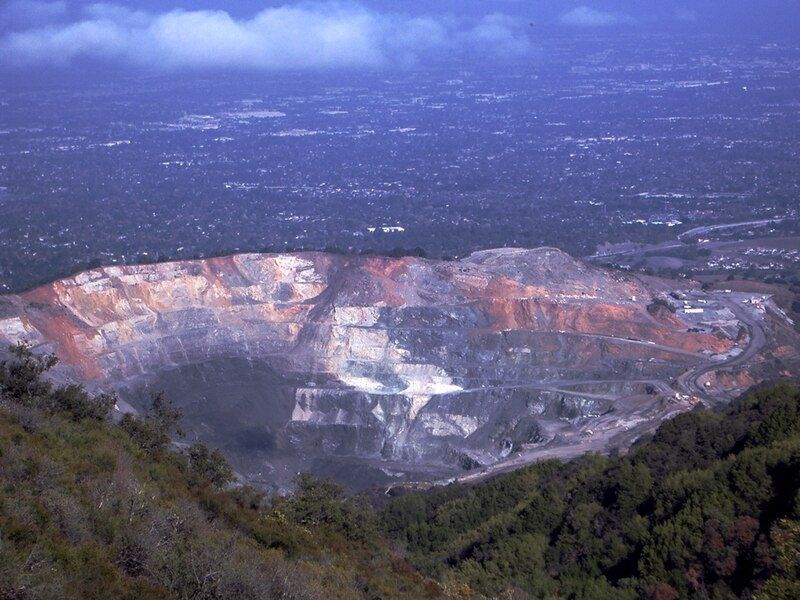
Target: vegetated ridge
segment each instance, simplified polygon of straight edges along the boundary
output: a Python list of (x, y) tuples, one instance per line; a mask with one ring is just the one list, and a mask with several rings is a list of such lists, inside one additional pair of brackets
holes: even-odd
[(346, 497), (337, 485), (301, 476), (293, 498), (267, 497), (248, 487), (230, 487), (232, 473), (220, 454), (198, 443), (180, 450), (168, 441), (179, 433), (179, 415), (165, 397), (156, 395), (144, 417), (125, 416), (116, 424), (108, 419), (115, 397), (92, 396), (79, 386), (52, 386), (43, 375), (55, 362), (20, 345), (0, 367), (0, 598), (477, 598), (487, 596), (517, 598), (796, 598), (800, 592), (800, 389), (788, 384), (756, 391), (725, 411), (695, 410), (663, 423), (653, 437), (622, 457), (588, 456), (566, 464), (548, 460), (473, 486), (455, 485), (424, 493), (406, 492), (397, 498), (376, 497), (384, 504), (376, 509), (363, 497)]

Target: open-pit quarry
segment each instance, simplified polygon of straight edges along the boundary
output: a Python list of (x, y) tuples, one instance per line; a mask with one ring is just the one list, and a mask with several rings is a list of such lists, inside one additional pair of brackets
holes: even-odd
[(591, 266), (552, 248), (484, 250), (458, 261), (352, 256), (322, 253), (250, 254), (181, 262), (98, 268), (16, 295), (0, 296), (0, 343), (25, 341), (41, 352), (55, 351), (61, 361), (56, 376), (119, 393), (118, 410), (142, 411), (153, 390), (164, 390), (184, 412), (186, 436), (222, 449), (243, 479), (267, 487), (284, 489), (299, 470), (333, 477), (352, 488), (406, 481), (442, 481), (475, 478), (545, 457), (568, 457), (584, 452), (623, 448), (664, 419), (701, 402), (727, 401), (758, 381), (798, 373), (798, 344), (794, 328), (768, 296), (702, 291), (691, 283), (641, 277)]

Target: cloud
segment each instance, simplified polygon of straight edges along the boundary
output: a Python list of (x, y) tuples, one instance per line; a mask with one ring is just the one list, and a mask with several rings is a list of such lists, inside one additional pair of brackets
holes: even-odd
[(502, 54), (515, 55), (522, 54), (529, 50), (529, 42), (526, 35), (508, 35), (520, 25), (520, 21), (502, 14), (496, 13), (484, 17), (474, 28), (467, 32), (464, 43), (484, 51), (495, 52)]
[(92, 20), (100, 20), (107, 21), (131, 27), (146, 27), (153, 17), (150, 14), (141, 10), (133, 10), (121, 5), (105, 3), (94, 3), (88, 5), (83, 8), (83, 15), (85, 19)]
[(86, 8), (78, 19), (67, 23), (46, 25), (9, 33), (0, 40), (0, 57), (5, 63), (17, 66), (44, 65), (65, 66), (84, 59), (154, 69), (219, 68), (270, 69), (380, 66), (411, 63), (456, 53), (477, 52), (492, 56), (522, 55), (529, 50), (529, 42), (523, 24), (501, 15), (491, 15), (469, 22), (450, 17), (410, 17), (372, 11), (360, 6), (329, 3), (290, 5), (266, 9), (248, 19), (238, 19), (223, 10), (172, 11), (156, 14), (130, 10), (117, 4), (95, 4)]
[(560, 22), (565, 25), (577, 27), (604, 27), (630, 23), (634, 21), (631, 17), (623, 13), (607, 12), (598, 10), (584, 5), (575, 8), (561, 15)]

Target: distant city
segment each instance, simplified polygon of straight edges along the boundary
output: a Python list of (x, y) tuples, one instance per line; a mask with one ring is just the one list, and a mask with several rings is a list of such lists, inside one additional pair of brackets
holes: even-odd
[(798, 272), (798, 192), (800, 188), (800, 47), (711, 37), (683, 38), (648, 36), (646, 54), (640, 37), (631, 34), (610, 44), (602, 37), (551, 40), (536, 62), (499, 71), (440, 67), (423, 71), (227, 77), (164, 77), (86, 85), (7, 83), (0, 93), (0, 292), (18, 291), (90, 266), (157, 261), (232, 253), (311, 249), (456, 258), (486, 247), (549, 245), (617, 267), (671, 275), (718, 273), (787, 279)]

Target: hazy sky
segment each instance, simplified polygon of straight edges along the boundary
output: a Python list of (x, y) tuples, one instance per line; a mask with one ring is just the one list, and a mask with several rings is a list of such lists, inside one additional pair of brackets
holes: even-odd
[(0, 0), (0, 63), (3, 69), (62, 68), (86, 62), (151, 70), (234, 68), (265, 70), (307, 68), (408, 66), (447, 56), (479, 56), (485, 59), (515, 59), (532, 52), (539, 37), (572, 31), (645, 31), (706, 32), (783, 37), (800, 34), (800, 1), (794, 0), (379, 0), (356, 2), (300, 2), (196, 0), (135, 0), (122, 3), (96, 3), (73, 0)]

